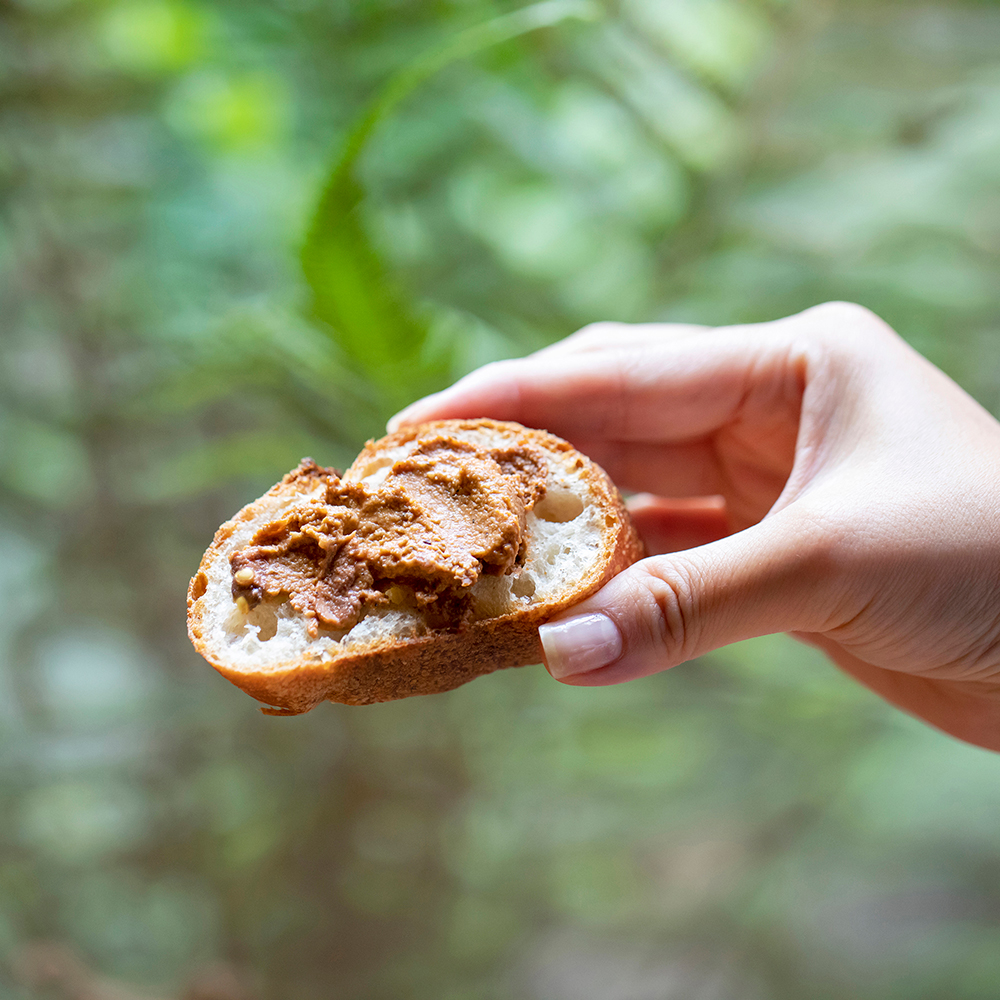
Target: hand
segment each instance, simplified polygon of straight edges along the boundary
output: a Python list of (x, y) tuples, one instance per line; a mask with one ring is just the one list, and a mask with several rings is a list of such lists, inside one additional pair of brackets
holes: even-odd
[(437, 418), (486, 416), (514, 420), (558, 433), (601, 464), (622, 489), (644, 491), (631, 502), (634, 518), (651, 554), (541, 631), (548, 669), (556, 678), (573, 684), (606, 685), (660, 671), (737, 640), (784, 630), (823, 649), (839, 666), (892, 703), (969, 742), (1000, 751), (1000, 423), (868, 310), (835, 302), (774, 323), (714, 329), (689, 326), (596, 324), (528, 358), (491, 364), (403, 411), (391, 425)]

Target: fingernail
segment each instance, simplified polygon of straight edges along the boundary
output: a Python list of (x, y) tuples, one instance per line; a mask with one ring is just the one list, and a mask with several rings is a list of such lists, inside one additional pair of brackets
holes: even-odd
[(587, 614), (540, 626), (539, 632), (548, 670), (553, 677), (560, 679), (590, 672), (610, 664), (619, 658), (622, 652), (622, 640), (618, 628), (610, 618), (601, 614)]

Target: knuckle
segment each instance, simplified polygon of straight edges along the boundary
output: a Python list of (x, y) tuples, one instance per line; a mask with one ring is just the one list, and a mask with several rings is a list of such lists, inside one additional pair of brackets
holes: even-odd
[(643, 583), (645, 591), (648, 595), (647, 614), (641, 617), (646, 634), (639, 637), (641, 642), (660, 648), (671, 666), (691, 658), (697, 643), (695, 632), (697, 590), (692, 569), (674, 555), (668, 559), (660, 557), (647, 559), (638, 564), (644, 576)]
[(875, 318), (875, 314), (862, 305), (844, 300), (831, 300), (816, 305), (807, 311), (829, 321), (856, 321), (868, 318)]
[(805, 315), (815, 320), (822, 331), (840, 340), (847, 334), (868, 337), (874, 334), (892, 333), (891, 328), (878, 316), (866, 307), (856, 303), (835, 300), (820, 304), (806, 311)]

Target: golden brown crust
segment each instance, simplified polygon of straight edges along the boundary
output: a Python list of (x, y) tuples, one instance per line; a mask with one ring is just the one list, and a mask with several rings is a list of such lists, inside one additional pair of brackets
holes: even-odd
[(491, 420), (437, 421), (405, 428), (375, 442), (368, 442), (344, 477), (349, 478), (386, 451), (436, 429), (482, 430), (511, 436), (571, 459), (605, 514), (601, 554), (591, 578), (580, 581), (562, 600), (472, 623), (459, 632), (436, 631), (414, 638), (381, 638), (326, 659), (304, 657), (263, 668), (224, 665), (209, 649), (204, 632), (205, 592), (209, 568), (238, 527), (262, 515), (266, 500), (309, 490), (312, 477), (300, 467), (220, 527), (188, 589), (188, 628), (192, 643), (220, 674), (269, 707), (262, 710), (274, 714), (299, 714), (326, 700), (358, 705), (446, 691), (493, 670), (541, 662), (538, 625), (597, 591), (607, 581), (643, 555), (643, 547), (617, 490), (599, 467), (563, 441), (546, 432)]

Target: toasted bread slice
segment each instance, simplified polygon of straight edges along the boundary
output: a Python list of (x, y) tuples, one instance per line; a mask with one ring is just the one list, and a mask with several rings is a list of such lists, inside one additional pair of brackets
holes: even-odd
[(617, 490), (599, 467), (556, 436), (516, 424), (485, 420), (437, 421), (405, 428), (366, 446), (341, 480), (376, 490), (394, 466), (436, 435), (446, 434), (480, 448), (528, 447), (547, 464), (544, 496), (525, 513), (520, 564), (503, 575), (480, 575), (469, 590), (468, 612), (458, 625), (430, 618), (418, 606), (363, 606), (358, 622), (346, 630), (318, 628), (279, 596), (253, 606), (234, 598), (231, 556), (251, 543), (257, 531), (295, 507), (323, 495), (325, 470), (304, 464), (219, 528), (188, 591), (188, 629), (194, 646), (223, 676), (269, 707), (262, 710), (272, 714), (301, 714), (325, 699), (348, 704), (366, 704), (449, 690), (493, 670), (541, 662), (538, 626), (598, 590), (608, 579), (642, 556), (642, 546)]

